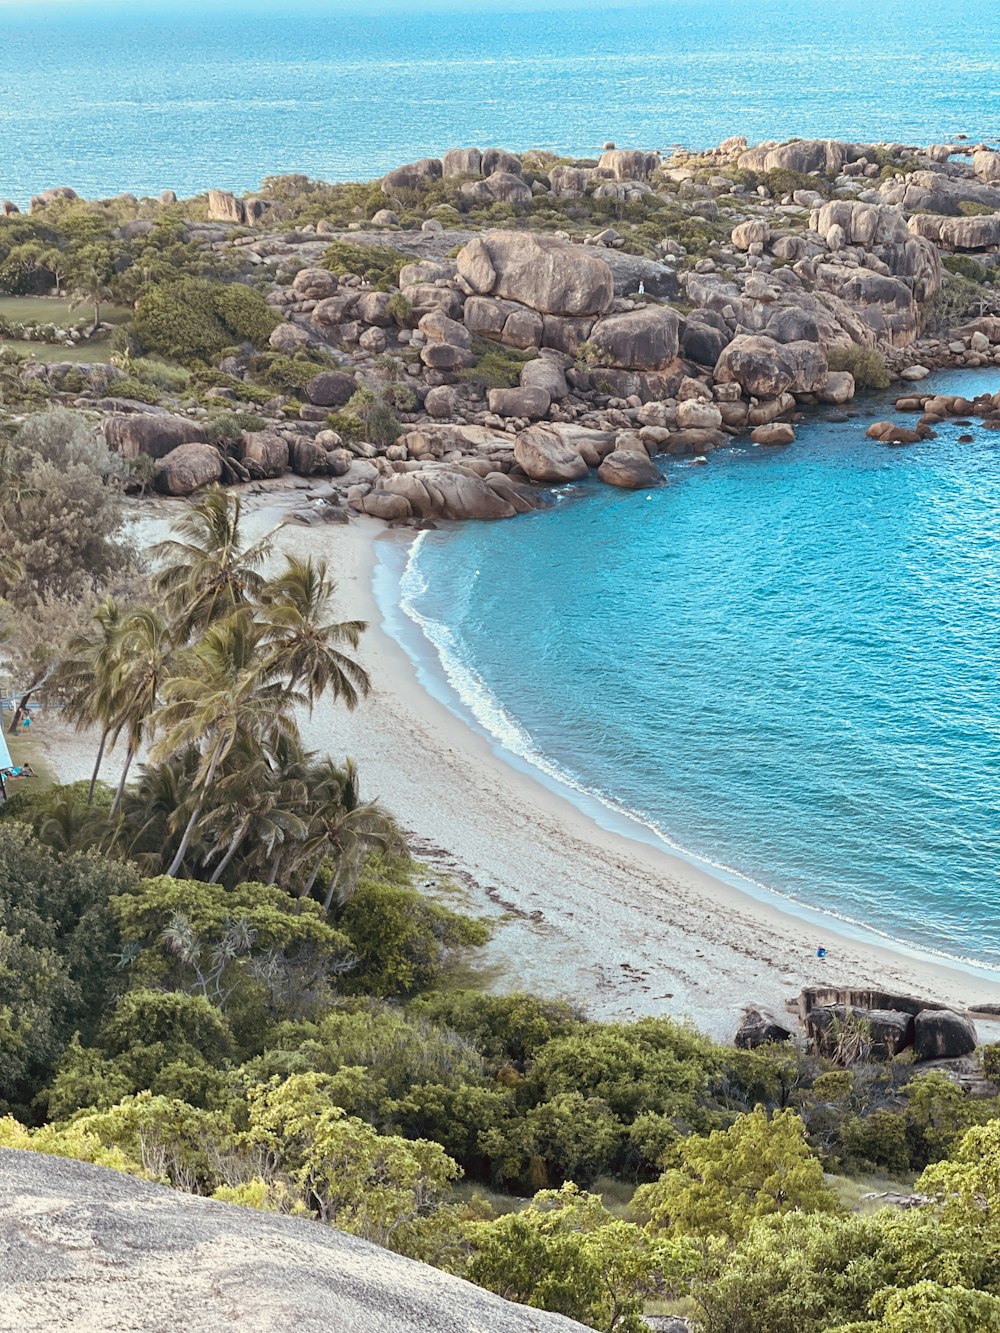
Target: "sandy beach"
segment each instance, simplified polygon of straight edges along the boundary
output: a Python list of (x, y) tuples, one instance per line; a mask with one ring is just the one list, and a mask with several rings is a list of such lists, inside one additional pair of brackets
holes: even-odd
[[(1000, 1003), (1000, 976), (993, 978), (850, 936), (831, 918), (818, 925), (777, 903), (760, 901), (667, 851), (602, 826), (553, 786), (508, 762), (491, 741), (423, 688), (411, 656), (386, 631), (372, 590), (377, 542), (402, 540), (376, 520), (357, 518), (348, 525), (284, 526), (279, 547), (327, 556), (339, 583), (341, 615), (369, 621), (360, 654), (374, 681), (373, 695), (353, 714), (324, 704), (302, 727), (308, 746), (357, 759), (366, 796), (379, 796), (410, 834), (415, 854), (462, 885), (470, 907), (493, 916), (497, 924), (487, 955), (497, 989), (525, 989), (578, 1002), (592, 1017), (609, 1019), (668, 1014), (689, 1020), (719, 1039), (732, 1039), (744, 1004), (762, 1004), (778, 1011), (807, 984), (894, 988), (964, 1008)], [(44, 737), (51, 766), (63, 781), (87, 777), (94, 754), (90, 739), (47, 724)], [(159, 506), (149, 534), (155, 537), (171, 507)], [(814, 956), (818, 939), (830, 951), (824, 961)], [(254, 521), (274, 519), (276, 511), (261, 509)], [(114, 755), (105, 776), (118, 775)]]

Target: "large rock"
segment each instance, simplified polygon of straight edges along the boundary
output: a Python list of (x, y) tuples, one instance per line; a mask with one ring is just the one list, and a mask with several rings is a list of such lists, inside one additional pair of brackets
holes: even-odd
[(614, 294), (614, 282), (610, 266), (589, 248), (578, 247), (550, 236), (514, 231), (494, 232), (475, 238), (460, 251), (457, 257), (458, 271), (475, 293), (517, 301), (543, 314), (576, 317), (601, 314), (609, 308)]
[(319, 406), (335, 408), (344, 406), (353, 395), (357, 386), (353, 377), (349, 374), (337, 371), (322, 371), (315, 376), (305, 385), (305, 394), (311, 404)]
[(813, 1007), (806, 1019), (806, 1029), (817, 1053), (847, 1064), (866, 1059), (889, 1060), (913, 1043), (914, 1019), (907, 1013), (895, 1010), (863, 1009), (841, 1004)]
[(310, 335), (307, 330), (298, 325), (291, 322), (285, 322), (276, 326), (268, 338), (269, 346), (283, 355), (292, 356), (299, 350), (305, 347), (310, 342)]
[(405, 498), (413, 515), (420, 518), (465, 519), (489, 520), (513, 517), (516, 511), (513, 505), (499, 494), (472, 470), (445, 464), (429, 464), (416, 471), (394, 474), (381, 482), (380, 489), (394, 496)]
[(444, 178), (467, 175), (474, 176), (480, 175), (482, 171), (482, 152), (477, 148), (447, 150), (442, 158), (442, 166)]
[(532, 481), (557, 484), (578, 480), (587, 475), (588, 465), (572, 445), (565, 442), (558, 433), (548, 426), (536, 425), (520, 432), (515, 439), (514, 459)]
[(246, 219), (244, 204), (230, 192), (214, 189), (210, 189), (207, 196), (208, 212), (209, 221), (218, 221), (241, 225)]
[(679, 317), (671, 307), (658, 305), (647, 305), (599, 320), (593, 327), (590, 340), (599, 362), (615, 368), (654, 371), (665, 370), (677, 356), (679, 343)]
[(534, 420), (544, 417), (549, 409), (551, 401), (550, 395), (543, 387), (523, 387), (491, 389), (488, 395), (488, 403), (490, 412), (503, 417), (522, 417)]
[(974, 153), (972, 159), (973, 170), (979, 179), (990, 184), (1000, 183), (1000, 153), (989, 150), (981, 150)]
[(511, 1303), (455, 1277), (316, 1222), (219, 1203), (80, 1162), (23, 1151), (0, 1149), (0, 1249), (3, 1277), (3, 1327), (21, 1333), (52, 1333), (68, 1329), (106, 1333), (223, 1333), (291, 1329), (301, 1333), (471, 1333), (585, 1333), (582, 1325), (563, 1317)]
[(787, 170), (799, 173), (820, 172), (830, 174), (838, 173), (845, 163), (855, 156), (857, 146), (835, 140), (817, 139), (811, 140), (797, 140), (781, 145), (765, 144), (749, 150), (736, 159), (739, 169), (761, 171)]
[(914, 1052), (917, 1060), (923, 1060), (955, 1058), (969, 1054), (976, 1049), (977, 1037), (975, 1026), (969, 1018), (952, 1010), (943, 1009), (939, 1010), (925, 1010), (917, 1014), (914, 1020)]
[(569, 391), (562, 360), (549, 355), (542, 355), (526, 363), (520, 373), (520, 383), (522, 387), (543, 390), (547, 393), (551, 401), (558, 401), (566, 397)]
[(472, 342), (470, 330), (463, 324), (451, 319), (438, 309), (427, 313), (418, 321), (418, 328), (431, 343), (447, 344), (467, 351), (471, 348)]
[(289, 462), (289, 449), (287, 441), (275, 432), (265, 431), (244, 433), (241, 443), (240, 459), (255, 478), (279, 478), (287, 470)]
[(663, 477), (644, 449), (616, 449), (603, 460), (597, 470), (599, 478), (607, 484), (626, 489), (641, 489), (661, 484)]
[(329, 472), (329, 456), (325, 449), (308, 436), (300, 435), (293, 438), (289, 447), (289, 461), (292, 471), (301, 476), (309, 476)]
[(518, 207), (525, 207), (531, 203), (532, 193), (530, 186), (518, 175), (510, 171), (497, 170), (485, 178), (464, 183), (461, 188), (461, 194), (475, 203), (485, 204), (493, 202), (502, 202)]
[(914, 234), (955, 250), (984, 250), (1000, 244), (1000, 212), (994, 214), (955, 218), (918, 215), (910, 219), (910, 229)]
[(413, 192), (421, 190), (434, 181), (442, 178), (443, 171), (440, 159), (426, 158), (413, 163), (404, 165), (389, 172), (383, 177), (381, 188), (384, 194), (391, 196), (401, 192)]
[(598, 173), (606, 174), (618, 181), (643, 181), (658, 168), (661, 160), (659, 152), (650, 152), (639, 150), (615, 150), (604, 151), (598, 161)]
[(482, 156), (482, 171), (484, 175), (488, 176), (498, 171), (502, 171), (517, 175), (521, 175), (522, 167), (520, 159), (514, 154), (502, 148), (493, 147), (485, 150)]
[(791, 1030), (776, 1018), (772, 1012), (754, 1007), (748, 1007), (744, 1012), (743, 1017), (734, 1039), (734, 1044), (741, 1049), (755, 1049), (766, 1044), (786, 1042), (791, 1039)]
[(905, 242), (908, 235), (906, 220), (899, 208), (853, 201), (835, 200), (823, 205), (812, 218), (813, 229), (826, 241), (834, 227), (840, 227), (847, 243), (866, 247)]
[(217, 448), (210, 444), (193, 442), (180, 445), (158, 460), (154, 480), (155, 489), (162, 494), (173, 496), (187, 496), (207, 485), (220, 481), (223, 470), (222, 458)]
[(781, 344), (768, 337), (757, 335), (739, 335), (730, 342), (720, 357), (713, 372), (718, 383), (738, 383), (747, 394), (761, 398), (776, 398), (786, 392), (815, 392), (822, 388), (829, 374), (828, 363), (821, 347), (816, 344), (801, 342)]
[(136, 459), (140, 454), (156, 459), (162, 458), (181, 445), (194, 442), (205, 443), (205, 428), (184, 418), (166, 413), (130, 413), (110, 415), (103, 420), (101, 427), (108, 448), (126, 459)]
[(297, 300), (321, 301), (334, 296), (338, 288), (338, 280), (335, 275), (322, 268), (304, 268), (296, 274), (292, 284), (292, 291)]

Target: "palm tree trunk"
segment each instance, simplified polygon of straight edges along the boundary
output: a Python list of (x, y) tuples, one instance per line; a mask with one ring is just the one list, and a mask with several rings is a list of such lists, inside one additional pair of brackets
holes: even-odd
[(87, 804), (88, 806), (93, 804), (94, 795), (96, 783), (103, 759), (108, 733), (106, 729), (102, 734), (98, 752), (89, 787)]
[(208, 790), (212, 783), (218, 763), (221, 757), (222, 744), (220, 740), (217, 746), (194, 808), (185, 828), (179, 848), (166, 874), (171, 877), (175, 876), (183, 861), (195, 827), (203, 809)]
[(323, 910), (324, 914), (329, 913), (339, 882), (339, 869), (335, 867), (323, 904)]
[(311, 893), (323, 863), (326, 858), (327, 852), (325, 847), (316, 862), (312, 872), (303, 890), (302, 897), (308, 897)]
[(135, 750), (130, 743), (129, 745), (124, 766), (113, 803), (110, 812), (111, 816), (115, 814), (121, 802), (130, 766), (134, 758)]
[(249, 828), (250, 822), (249, 815), (242, 823), (231, 841), (225, 856), (216, 868), (208, 883), (217, 883), (239, 848)]

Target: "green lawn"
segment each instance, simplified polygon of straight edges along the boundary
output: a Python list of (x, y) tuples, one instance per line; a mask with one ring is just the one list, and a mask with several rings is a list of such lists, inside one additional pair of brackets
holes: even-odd
[[(87, 325), (93, 321), (94, 310), (92, 305), (81, 304), (71, 309), (69, 301), (61, 298), (0, 296), (0, 321), (12, 321), (27, 324), (53, 324), (70, 327)], [(101, 322), (124, 323), (132, 314), (128, 307), (112, 305), (101, 305)]]
[(65, 345), (0, 339), (0, 347), (10, 348), (20, 354), (41, 363), (71, 362), (86, 363), (108, 362), (110, 355), (110, 343), (108, 339), (97, 340), (81, 344)]

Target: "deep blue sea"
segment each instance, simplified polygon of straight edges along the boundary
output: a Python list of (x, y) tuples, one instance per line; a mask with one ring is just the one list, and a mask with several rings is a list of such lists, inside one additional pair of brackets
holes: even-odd
[(0, 196), (24, 202), (42, 187), (67, 183), (88, 197), (173, 188), (186, 195), (214, 186), (249, 191), (270, 173), (298, 171), (333, 180), (371, 178), (404, 161), (462, 144), (546, 147), (578, 155), (595, 154), (608, 137), (625, 147), (706, 146), (736, 132), (756, 139), (797, 134), (931, 143), (964, 131), (975, 139), (1000, 137), (1000, 34), (995, 0), (701, 0), (546, 6), (508, 0), (469, 0), (452, 4), (311, 0), (248, 4), (233, 0), (77, 0), (66, 8), (47, 0), (0, 0)]
[[(886, 402), (860, 401), (862, 417), (841, 424), (821, 417), (801, 428), (797, 444), (781, 451), (738, 445), (713, 455), (707, 467), (663, 461), (667, 486), (644, 493), (621, 492), (595, 481), (563, 490), (556, 511), (432, 532), (419, 539), (403, 578), (404, 607), (435, 644), (462, 703), (509, 751), (642, 820), (676, 847), (752, 882), (919, 947), (1000, 967), (1000, 435), (975, 428), (975, 444), (958, 443), (961, 426), (946, 424), (936, 439), (905, 450), (886, 448), (864, 438), (866, 416), (885, 416)], [(938, 377), (934, 384), (967, 393), (1000, 387), (1000, 371)]]

